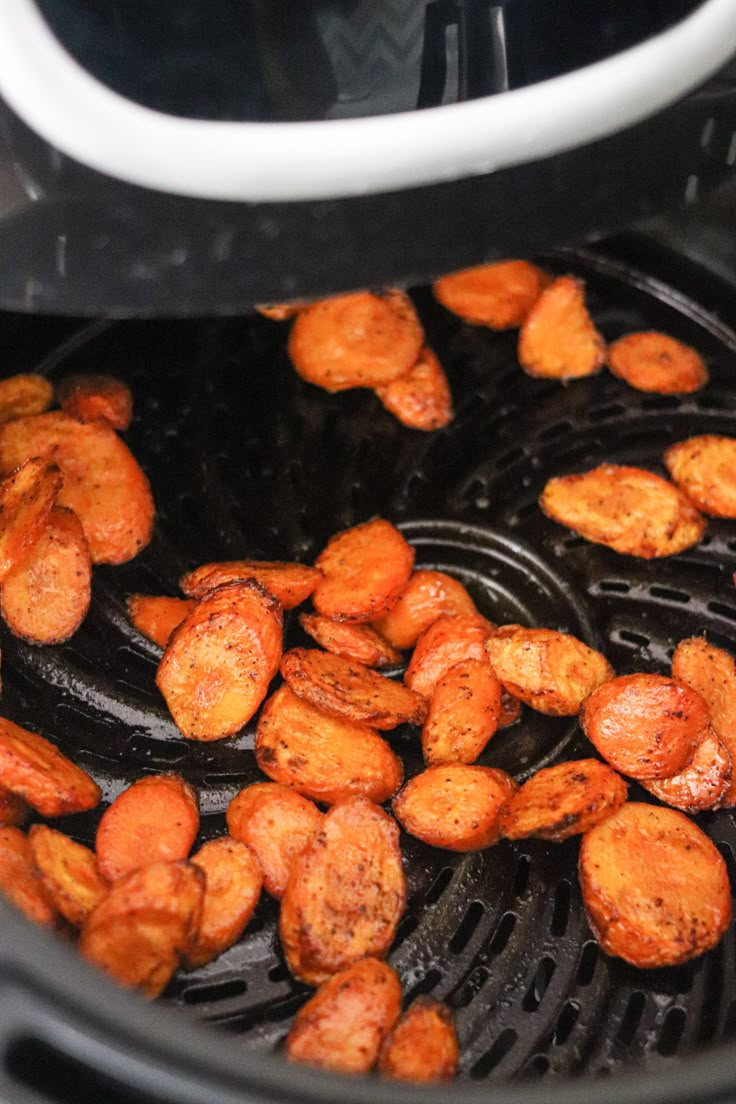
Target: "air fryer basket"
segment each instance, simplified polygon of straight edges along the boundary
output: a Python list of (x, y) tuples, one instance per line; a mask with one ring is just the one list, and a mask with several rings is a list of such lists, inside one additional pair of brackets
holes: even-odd
[[(569, 630), (606, 652), (618, 672), (666, 670), (677, 640), (706, 631), (711, 642), (733, 649), (736, 624), (736, 523), (713, 520), (701, 545), (672, 560), (641, 562), (586, 543), (543, 517), (535, 502), (547, 478), (610, 460), (660, 470), (664, 446), (696, 432), (733, 433), (736, 410), (736, 312), (731, 291), (713, 277), (650, 243), (643, 252), (633, 239), (618, 254), (565, 251), (543, 260), (552, 270), (584, 276), (593, 315), (608, 340), (633, 329), (659, 328), (699, 348), (709, 363), (712, 381), (703, 392), (687, 398), (640, 394), (606, 373), (567, 385), (529, 380), (516, 365), (515, 336), (466, 326), (439, 308), (425, 288), (413, 293), (429, 339), (450, 375), (457, 415), (448, 429), (425, 436), (399, 426), (367, 390), (331, 396), (298, 380), (285, 355), (287, 327), (255, 317), (218, 321), (96, 323), (81, 330), (69, 322), (8, 320), (13, 370), (41, 369), (54, 379), (72, 371), (105, 370), (129, 381), (138, 410), (128, 439), (151, 479), (159, 513), (152, 545), (128, 566), (96, 569), (92, 612), (69, 645), (37, 649), (3, 633), (3, 713), (52, 738), (101, 783), (106, 802), (142, 773), (181, 771), (200, 790), (203, 840), (223, 832), (226, 803), (256, 777), (252, 724), (238, 737), (210, 745), (180, 739), (152, 682), (159, 653), (129, 626), (123, 601), (129, 592), (174, 593), (179, 574), (203, 559), (241, 557), (312, 559), (332, 532), (380, 513), (400, 525), (417, 550), (417, 564), (444, 569), (463, 581), (486, 616)], [(404, 835), (409, 904), (390, 955), (408, 998), (429, 992), (454, 1008), (462, 1047), (461, 1082), (435, 1096), (475, 1101), (492, 1090), (497, 1101), (722, 1100), (727, 1087), (736, 1098), (736, 1054), (717, 1045), (736, 1036), (736, 964), (733, 926), (713, 953), (674, 970), (640, 971), (600, 954), (584, 920), (576, 875), (578, 841), (501, 843), (482, 853), (459, 855), (433, 850)], [(6, 937), (0, 953), (0, 1087), (11, 1100), (176, 1100), (345, 1099), (347, 1083), (282, 1063), (273, 1055), (309, 990), (289, 977), (277, 942), (277, 904), (265, 895), (243, 940), (206, 968), (176, 978), (165, 996), (178, 1012), (143, 1008), (3, 908)], [(574, 720), (547, 718), (525, 709), (521, 723), (495, 736), (481, 760), (524, 778), (544, 764), (590, 752)], [(736, 887), (736, 825), (731, 811), (697, 818), (722, 851)], [(349, 1084), (351, 1100), (420, 1101), (419, 1091), (368, 1080)], [(421, 768), (415, 731), (400, 730), (390, 738), (412, 773)], [(62, 820), (60, 828), (91, 843), (99, 812)], [(287, 616), (286, 646), (304, 642), (294, 615)], [(631, 1074), (630, 1065), (646, 1060), (648, 1072)], [(632, 785), (631, 798), (652, 800)], [(192, 1020), (217, 1027), (217, 1038)]]

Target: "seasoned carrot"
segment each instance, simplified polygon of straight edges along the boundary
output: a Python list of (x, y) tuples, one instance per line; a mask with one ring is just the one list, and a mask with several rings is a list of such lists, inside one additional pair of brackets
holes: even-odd
[(55, 506), (50, 514), (44, 531), (23, 560), (5, 578), (0, 589), (0, 611), (4, 620), (15, 635), (37, 644), (59, 644), (70, 638), (82, 623), (88, 611), (91, 597), (91, 561), (88, 547), (80, 521), (70, 509)]
[(62, 473), (55, 464), (48, 464), (43, 459), (32, 458), (25, 461), (14, 471), (0, 482), (0, 582), (4, 581), (13, 569), (21, 565), (45, 530), (52, 510), (63, 483)]
[(495, 843), (500, 837), (500, 814), (517, 789), (513, 779), (500, 769), (453, 763), (429, 768), (409, 781), (393, 801), (393, 813), (406, 831), (431, 846), (461, 852), (484, 849)]
[(414, 365), (406, 374), (374, 390), (385, 408), (405, 426), (422, 431), (432, 431), (448, 425), (453, 418), (452, 399), (448, 380), (436, 356), (431, 349), (424, 347)]
[(428, 702), (417, 693), (357, 663), (345, 660), (338, 656), (316, 650), (295, 648), (285, 653), (281, 662), (281, 673), (292, 691), (323, 712), (366, 724), (379, 729), (392, 729), (403, 723), (422, 724), (427, 714)]
[(27, 917), (42, 926), (55, 926), (57, 918), (57, 914), (39, 874), (35, 867), (30, 844), (27, 837), (16, 827), (2, 827), (0, 831), (0, 893)]
[(671, 446), (664, 453), (664, 463), (677, 486), (699, 510), (709, 515), (728, 518), (736, 518), (736, 438), (711, 435), (694, 436)]
[(715, 846), (691, 820), (675, 810), (628, 802), (584, 835), (580, 850), (579, 871), (584, 903), (591, 926), (603, 950), (639, 967), (647, 968), (676, 965), (703, 954), (719, 942), (732, 917), (731, 894), (725, 862)]
[(30, 809), (28, 805), (20, 796), (5, 788), (0, 786), (0, 827), (20, 826), (24, 825), (30, 815)]
[(478, 758), (497, 729), (501, 706), (501, 684), (487, 662), (469, 659), (454, 665), (436, 684), (422, 732), (422, 748), (425, 762), (430, 765), (453, 762), (472, 763)]
[(286, 1055), (289, 1060), (344, 1073), (367, 1073), (375, 1063), (382, 1041), (396, 1020), (401, 1006), (401, 987), (395, 972), (384, 963), (374, 958), (364, 958), (336, 974), (322, 984), (317, 992), (298, 1012), (286, 1042)]
[(468, 322), (499, 330), (520, 327), (548, 282), (546, 274), (534, 264), (520, 260), (509, 260), (479, 266), (450, 274), (439, 279), (433, 285), (434, 296), (442, 305)]
[(134, 557), (150, 541), (154, 512), (154, 507), (148, 480), (127, 447), (107, 422), (82, 423), (59, 410), (17, 419), (0, 427), (0, 471), (8, 472), (32, 456), (54, 461), (63, 472), (64, 482), (58, 498), (59, 504), (70, 507), (78, 516), (85, 532), (93, 562), (122, 563)]
[(362, 291), (320, 301), (299, 312), (292, 327), (288, 349), (293, 364), (300, 377), (333, 392), (353, 387), (378, 387), (409, 372), (418, 359), (423, 343), (423, 331), (411, 301), (403, 292), (389, 290), (380, 295)]
[(390, 611), (375, 623), (375, 627), (395, 648), (402, 649), (413, 647), (423, 632), (441, 616), (458, 615), (472, 616), (477, 613), (474, 602), (463, 585), (445, 573), (422, 569), (413, 572), (403, 592)]
[(302, 852), (322, 821), (322, 814), (314, 803), (286, 785), (270, 783), (255, 783), (241, 791), (230, 803), (226, 813), (228, 830), (231, 836), (249, 846), (257, 856), (263, 872), (263, 884), (266, 891), (276, 898), (281, 898), (295, 859)]
[(271, 680), (278, 670), (282, 641), (282, 612), (277, 600), (253, 579), (224, 585), (203, 598), (170, 637), (157, 671), (156, 680), (179, 730), (187, 737), (200, 740), (219, 739), (237, 732), (254, 714), (265, 697)]
[(49, 741), (22, 728), (5, 718), (0, 718), (0, 785), (16, 794), (42, 815), (50, 817), (86, 811), (93, 808), (99, 803), (101, 794), (98, 786), (86, 773), (70, 761)]
[(110, 881), (115, 881), (141, 866), (154, 861), (184, 859), (188, 856), (199, 829), (198, 797), (193, 788), (177, 774), (142, 777), (121, 793), (104, 813), (97, 830), (95, 847), (100, 873)]
[(313, 592), (313, 603), (318, 613), (331, 619), (360, 622), (372, 621), (390, 610), (404, 590), (411, 575), (415, 554), (413, 549), (393, 525), (379, 518), (344, 531), (332, 537), (315, 563), (323, 575)]
[(0, 381), (0, 422), (5, 422), (20, 417), (43, 413), (49, 408), (53, 400), (53, 389), (48, 380), (38, 374), (19, 374)]
[(185, 954), (185, 964), (190, 970), (202, 966), (216, 958), (238, 940), (251, 918), (259, 900), (262, 884), (262, 871), (256, 854), (245, 844), (226, 836), (208, 841), (190, 860), (205, 873), (206, 879), (202, 914), (197, 934)]
[(515, 794), (500, 815), (501, 834), (510, 840), (532, 836), (554, 841), (561, 841), (575, 834), (581, 834), (608, 816), (627, 800), (627, 783), (606, 764), (594, 759), (568, 761), (536, 772)]
[(602, 685), (589, 696), (583, 706), (580, 719), (585, 734), (604, 758), (617, 770), (631, 777), (644, 780), (669, 778), (691, 764), (696, 750), (708, 733), (710, 719), (706, 703), (699, 694), (673, 679), (654, 674), (636, 674), (615, 678)]
[(641, 783), (643, 787), (664, 803), (691, 814), (720, 807), (730, 790), (733, 777), (733, 768), (731, 756), (723, 743), (711, 728), (696, 750), (691, 763), (681, 771), (667, 778)]
[(543, 291), (527, 315), (520, 332), (518, 350), (519, 362), (526, 373), (534, 377), (558, 379), (575, 379), (591, 375), (599, 371), (605, 361), (605, 346), (586, 309), (583, 283), (571, 276), (564, 276), (555, 280)]
[(366, 624), (334, 621), (319, 615), (302, 613), (298, 619), (304, 631), (326, 650), (347, 660), (353, 660), (368, 667), (379, 668), (395, 666), (401, 662), (401, 655), (374, 628)]
[(704, 387), (708, 381), (708, 373), (702, 359), (694, 349), (665, 334), (657, 332), (641, 332), (627, 335), (609, 345), (607, 351), (607, 363), (612, 373), (637, 390), (665, 394), (680, 394), (691, 393)]
[(232, 582), (241, 582), (253, 578), (275, 597), (284, 609), (291, 609), (305, 601), (313, 592), (320, 578), (320, 572), (315, 568), (299, 563), (240, 560), (205, 564), (188, 573), (180, 581), (181, 590), (190, 597), (201, 598), (217, 587)]
[(183, 599), (161, 596), (134, 594), (127, 599), (127, 606), (130, 619), (136, 629), (159, 646), (165, 648), (173, 631), (180, 625), (193, 610), (197, 603), (195, 599)]
[(488, 662), (484, 642), (494, 632), (494, 626), (478, 614), (464, 616), (443, 616), (436, 619), (420, 636), (405, 675), (406, 685), (425, 698), (431, 698), (437, 683), (455, 663), (470, 659)]
[(703, 638), (693, 637), (680, 642), (675, 651), (672, 662), (672, 676), (679, 682), (688, 686), (702, 697), (709, 710), (712, 727), (730, 755), (734, 769), (730, 786), (720, 798), (720, 806), (729, 807), (736, 805), (736, 661), (727, 651), (710, 644)]
[(426, 1083), (450, 1080), (456, 1075), (459, 1058), (459, 1047), (452, 1012), (446, 1005), (425, 996), (418, 996), (402, 1015), (382, 1046), (378, 1064), (378, 1069), (384, 1077), (418, 1083)]
[(289, 302), (279, 303), (256, 304), (255, 309), (260, 315), (274, 321), (284, 321), (289, 320), (302, 310), (308, 306), (309, 302), (305, 300), (294, 300)]
[(87, 374), (66, 376), (57, 386), (57, 397), (62, 410), (72, 417), (84, 422), (105, 419), (114, 429), (123, 431), (128, 428), (132, 419), (133, 401), (129, 388), (121, 380), (107, 375)]
[(60, 832), (38, 823), (30, 829), (29, 840), (34, 863), (41, 877), (47, 895), (57, 911), (74, 927), (81, 927), (90, 913), (99, 903), (108, 891), (108, 885), (99, 873), (95, 856), (91, 850)]
[(291, 787), (307, 797), (330, 804), (358, 795), (364, 796), (377, 803), (387, 800), (400, 786), (403, 775), (402, 762), (378, 734), (366, 725), (327, 715), (293, 693), (288, 686), (282, 686), (267, 701), (259, 718), (255, 743), (256, 760), (260, 769), (271, 779)]

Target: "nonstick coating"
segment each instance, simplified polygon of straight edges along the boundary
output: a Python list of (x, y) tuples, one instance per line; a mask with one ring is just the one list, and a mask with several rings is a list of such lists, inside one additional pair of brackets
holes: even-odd
[[(135, 592), (176, 594), (179, 575), (203, 560), (239, 557), (312, 560), (333, 532), (378, 514), (399, 524), (417, 549), (417, 565), (444, 569), (464, 581), (482, 613), (497, 622), (516, 620), (570, 631), (604, 650), (619, 674), (639, 670), (666, 672), (676, 642), (696, 633), (733, 650), (736, 627), (736, 522), (712, 520), (699, 547), (666, 561), (639, 561), (587, 543), (543, 517), (535, 501), (547, 478), (611, 461), (663, 471), (660, 457), (667, 444), (697, 432), (734, 433), (736, 337), (726, 325), (671, 287), (602, 255), (569, 252), (545, 259), (551, 270), (583, 276), (592, 313), (607, 340), (637, 329), (661, 329), (697, 347), (708, 363), (712, 381), (700, 394), (681, 398), (639, 394), (607, 373), (566, 386), (527, 379), (515, 360), (516, 336), (462, 325), (419, 289), (414, 296), (430, 342), (448, 371), (455, 400), (456, 418), (447, 429), (426, 436), (400, 427), (367, 390), (331, 396), (298, 380), (285, 354), (288, 327), (254, 317), (228, 321), (99, 323), (68, 336), (50, 356), (25, 348), (23, 369), (34, 364), (55, 380), (70, 372), (103, 371), (125, 378), (133, 390), (137, 413), (127, 439), (150, 477), (158, 510), (154, 540), (130, 565), (95, 569), (92, 612), (70, 644), (56, 648), (31, 648), (3, 629), (3, 713), (52, 739), (100, 782), (106, 802), (145, 772), (182, 771), (201, 793), (202, 840), (223, 833), (226, 804), (240, 788), (259, 777), (252, 755), (254, 724), (236, 738), (204, 745), (179, 738), (153, 682), (160, 651), (137, 634), (126, 620), (125, 595)], [(518, 841), (466, 856), (433, 850), (403, 836), (409, 903), (390, 956), (408, 997), (425, 992), (448, 1002), (455, 1012), (462, 1049), (461, 1076), (465, 1080), (556, 1079), (615, 1072), (643, 1058), (656, 1069), (736, 1034), (736, 965), (733, 927), (713, 953), (681, 968), (643, 972), (600, 954), (584, 919), (576, 875), (578, 842)], [(238, 1051), (272, 1051), (309, 991), (289, 978), (278, 944), (276, 903), (264, 897), (242, 941), (206, 968), (176, 978), (165, 995), (168, 1002), (236, 1037)], [(525, 709), (520, 724), (495, 736), (480, 762), (508, 769), (520, 780), (544, 764), (591, 752), (574, 720), (546, 718)], [(736, 827), (730, 811), (696, 818), (721, 849), (736, 886)], [(415, 729), (389, 736), (412, 774), (421, 766)], [(59, 827), (90, 844), (100, 813), (60, 821)], [(292, 613), (287, 616), (286, 646), (306, 642)], [(652, 800), (632, 784), (631, 798)]]

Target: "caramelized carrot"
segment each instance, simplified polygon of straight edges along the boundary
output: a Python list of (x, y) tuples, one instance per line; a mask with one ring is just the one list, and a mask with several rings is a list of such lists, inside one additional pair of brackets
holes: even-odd
[(415, 555), (414, 551), (395, 527), (383, 519), (375, 519), (334, 535), (316, 561), (316, 566), (323, 574), (313, 594), (314, 607), (321, 615), (337, 620), (365, 622), (375, 620), (393, 606), (405, 588), (410, 577)]
[(499, 769), (456, 763), (451, 763), (429, 768), (409, 781), (393, 801), (393, 813), (407, 832), (431, 846), (461, 852), (484, 849), (498, 841), (500, 834), (500, 814), (517, 789), (511, 777)]
[(0, 827), (21, 826), (25, 824), (30, 814), (30, 809), (28, 805), (21, 797), (4, 787), (0, 787)]
[(337, 622), (319, 615), (302, 613), (298, 619), (304, 631), (326, 650), (347, 660), (353, 660), (368, 667), (379, 668), (395, 666), (402, 661), (400, 653), (394, 648), (370, 625), (350, 622)]
[(165, 648), (172, 633), (196, 607), (196, 600), (135, 594), (127, 598), (127, 606), (130, 619), (137, 630), (160, 647)]
[[(727, 651), (710, 644), (703, 638), (695, 637), (681, 641), (676, 648), (672, 662), (672, 676), (679, 682), (688, 686), (703, 698), (709, 710), (712, 727), (730, 755), (732, 765), (736, 768), (736, 661)], [(736, 770), (734, 770), (730, 786), (720, 798), (720, 804), (725, 807), (736, 806)]]
[(548, 282), (545, 273), (535, 265), (521, 260), (509, 260), (479, 266), (450, 274), (439, 279), (433, 285), (434, 296), (442, 305), (468, 322), (501, 330), (520, 327)]
[(704, 387), (708, 381), (708, 372), (699, 354), (686, 345), (667, 335), (656, 332), (631, 333), (612, 343), (607, 350), (607, 363), (612, 373), (637, 390), (665, 394), (680, 394), (691, 393)]
[(416, 363), (406, 374), (375, 390), (378, 397), (385, 408), (405, 426), (422, 431), (432, 431), (448, 425), (453, 418), (452, 399), (448, 380), (435, 354), (426, 346), (421, 352)]
[(42, 815), (50, 817), (86, 811), (93, 808), (99, 803), (101, 794), (98, 786), (86, 773), (70, 761), (49, 741), (22, 728), (5, 718), (0, 718), (0, 785), (16, 794)]
[(500, 818), (501, 834), (510, 840), (533, 836), (554, 841), (561, 841), (575, 834), (581, 834), (608, 816), (626, 801), (628, 784), (609, 767), (594, 758), (567, 762), (537, 771), (514, 795), (502, 811)]
[(671, 446), (664, 453), (664, 462), (673, 480), (679, 488), (698, 509), (709, 515), (728, 518), (736, 518), (736, 438), (711, 435), (694, 436)]
[(454, 665), (436, 684), (422, 733), (422, 746), (425, 762), (430, 765), (453, 762), (472, 763), (478, 758), (497, 729), (501, 706), (501, 684), (487, 662), (469, 659)]
[(446, 1005), (425, 996), (418, 996), (402, 1015), (381, 1048), (378, 1069), (385, 1078), (420, 1083), (426, 1083), (450, 1080), (456, 1075), (459, 1058), (459, 1047), (452, 1012)]
[(181, 590), (189, 596), (200, 599), (214, 589), (231, 582), (242, 582), (248, 579), (254, 579), (276, 598), (284, 609), (291, 609), (305, 601), (312, 593), (320, 578), (320, 572), (315, 568), (298, 563), (240, 560), (205, 564), (186, 574), (180, 581)]
[(50, 407), (53, 399), (53, 389), (48, 380), (38, 374), (19, 374), (0, 381), (0, 422), (5, 422), (20, 417), (43, 413)]
[(196, 936), (184, 955), (187, 968), (192, 969), (202, 966), (216, 958), (237, 941), (253, 915), (260, 896), (262, 881), (262, 871), (256, 854), (246, 845), (227, 836), (208, 841), (192, 858), (191, 862), (205, 873), (206, 881), (201, 919)]
[(62, 410), (72, 417), (84, 422), (104, 419), (116, 430), (127, 430), (132, 419), (133, 402), (130, 390), (121, 380), (105, 375), (86, 374), (65, 377), (57, 386), (57, 396)]
[(720, 807), (731, 787), (733, 775), (732, 759), (726, 747), (711, 728), (696, 750), (691, 763), (681, 771), (667, 778), (642, 783), (643, 787), (664, 803), (691, 814)]
[(588, 376), (599, 371), (605, 360), (605, 346), (586, 309), (583, 283), (571, 276), (563, 276), (553, 281), (541, 294), (525, 319), (519, 336), (518, 355), (521, 366), (529, 376), (565, 380)]
[(14, 471), (0, 482), (0, 583), (7, 577), (11, 571), (22, 564), (44, 531), (55, 502), (62, 486), (63, 478), (58, 467), (41, 459), (32, 458), (25, 461)]
[(95, 848), (100, 873), (110, 881), (115, 881), (141, 866), (154, 861), (184, 859), (188, 856), (199, 829), (198, 797), (193, 788), (175, 773), (156, 776), (147, 776), (134, 783), (116, 798), (102, 816), (97, 832)]
[(322, 814), (312, 802), (289, 787), (278, 783), (257, 783), (242, 790), (229, 804), (226, 815), (229, 834), (250, 847), (258, 857), (263, 873), (263, 884), (268, 893), (277, 898), (282, 896), (295, 860), (303, 850), (322, 821)]
[(34, 863), (40, 875), (47, 895), (57, 911), (74, 927), (81, 927), (90, 913), (108, 892), (108, 886), (99, 873), (95, 856), (92, 851), (61, 833), (44, 825), (37, 824), (32, 827), (28, 836)]
[(442, 572), (420, 569), (413, 572), (403, 592), (390, 611), (375, 623), (375, 628), (395, 647), (401, 649), (413, 647), (422, 633), (441, 616), (456, 615), (473, 616), (477, 611), (473, 601), (465, 588), (461, 583)]
[(16, 827), (0, 827), (0, 892), (29, 919), (43, 926), (54, 926), (57, 919), (56, 911), (46, 891), (44, 884), (35, 867), (30, 844), (26, 836)]
[(494, 626), (478, 614), (468, 616), (443, 616), (438, 618), (420, 636), (405, 675), (406, 685), (425, 698), (431, 698), (437, 683), (455, 663), (470, 659), (488, 662), (484, 642), (494, 632)]

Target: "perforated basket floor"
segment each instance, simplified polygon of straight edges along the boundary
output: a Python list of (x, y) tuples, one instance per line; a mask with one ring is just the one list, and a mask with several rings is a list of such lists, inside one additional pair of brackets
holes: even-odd
[[(15, 370), (38, 365), (54, 379), (73, 371), (106, 371), (129, 381), (138, 410), (128, 438), (152, 482), (159, 515), (152, 545), (129, 566), (96, 569), (92, 612), (69, 646), (33, 649), (3, 632), (3, 713), (50, 737), (100, 781), (107, 802), (134, 778), (151, 771), (180, 770), (200, 791), (203, 839), (223, 832), (226, 804), (239, 789), (259, 776), (253, 760), (253, 724), (237, 738), (204, 745), (180, 739), (153, 684), (159, 651), (131, 630), (123, 601), (133, 591), (175, 594), (178, 576), (199, 561), (240, 556), (312, 560), (332, 532), (378, 514), (400, 524), (417, 549), (417, 564), (447, 570), (465, 583), (483, 613), (497, 622), (513, 620), (571, 631), (605, 651), (618, 672), (666, 670), (677, 640), (703, 631), (714, 644), (736, 648), (736, 523), (713, 521), (701, 546), (673, 559), (645, 563), (587, 544), (543, 517), (535, 502), (547, 478), (613, 460), (662, 470), (659, 460), (666, 444), (697, 432), (736, 433), (736, 335), (677, 290), (599, 255), (566, 253), (547, 260), (551, 268), (584, 276), (594, 318), (608, 340), (634, 329), (660, 328), (700, 349), (710, 365), (711, 383), (700, 394), (682, 399), (634, 393), (607, 373), (566, 386), (526, 379), (515, 362), (515, 336), (463, 326), (421, 290), (414, 295), (431, 343), (447, 368), (455, 398), (456, 419), (446, 430), (426, 436), (401, 428), (366, 390), (331, 397), (299, 381), (284, 355), (288, 327), (256, 318), (211, 322), (94, 324), (45, 353), (67, 325), (56, 321), (28, 336), (30, 321), (17, 325)], [(585, 1072), (610, 1073), (641, 1058), (660, 1064), (736, 1034), (736, 966), (733, 928), (713, 953), (679, 969), (642, 972), (600, 955), (585, 923), (576, 877), (577, 839), (561, 845), (526, 840), (465, 856), (436, 851), (403, 836), (410, 901), (390, 957), (409, 996), (425, 992), (447, 1001), (457, 1014), (463, 1079), (564, 1078)], [(242, 941), (210, 966), (175, 980), (165, 997), (186, 1015), (215, 1023), (248, 1048), (276, 1048), (308, 991), (290, 979), (277, 944), (275, 903), (265, 897)], [(543, 764), (590, 752), (573, 720), (543, 718), (526, 709), (519, 724), (495, 737), (481, 760), (523, 778)], [(736, 886), (736, 827), (731, 812), (697, 818), (723, 851)], [(412, 774), (421, 767), (416, 730), (400, 730), (390, 737)], [(87, 843), (93, 840), (98, 814), (67, 819), (61, 826)], [(287, 616), (287, 646), (303, 642), (293, 614)], [(632, 785), (631, 797), (650, 800)]]

